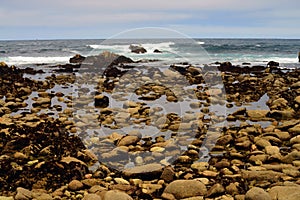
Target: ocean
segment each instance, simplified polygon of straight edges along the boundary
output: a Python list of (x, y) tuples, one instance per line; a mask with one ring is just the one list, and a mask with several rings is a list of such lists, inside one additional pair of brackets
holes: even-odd
[[(298, 62), (298, 53), (300, 50), (300, 39), (139, 39), (135, 40), (131, 39), (112, 39), (108, 40), (98, 39), (86, 39), (84, 40), (39, 40), (17, 41), (0, 41), (0, 60), (12, 65), (43, 64), (56, 64), (68, 62), (69, 58), (76, 54), (80, 54), (85, 56), (92, 55), (96, 55), (104, 51), (109, 51), (130, 57), (135, 61), (149, 59), (162, 60), (176, 62), (186, 61), (191, 63), (196, 62), (199, 64), (207, 64), (215, 62), (221, 62), (228, 61), (238, 65), (245, 63), (250, 63), (253, 65), (266, 65), (267, 62), (272, 61), (279, 62), (282, 67), (297, 68), (300, 66)], [(139, 54), (131, 53), (129, 49), (129, 44), (135, 44), (143, 46), (148, 52), (144, 54)], [(154, 53), (155, 48), (163, 53)]]

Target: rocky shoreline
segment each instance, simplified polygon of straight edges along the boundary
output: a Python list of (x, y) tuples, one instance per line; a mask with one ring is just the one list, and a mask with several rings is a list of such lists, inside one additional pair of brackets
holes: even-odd
[[(216, 76), (209, 74), (210, 66), (200, 68), (192, 66), (187, 63), (175, 64), (164, 70), (154, 69), (144, 64), (142, 70), (131, 59), (105, 52), (97, 57), (84, 58), (76, 55), (67, 65), (54, 66), (48, 76), (40, 80), (26, 78), (26, 74), (41, 76), (45, 71), (31, 68), (23, 69), (1, 63), (0, 70), (0, 200), (9, 199), (82, 199), (89, 200), (106, 199), (222, 199), (226, 200), (289, 199), (300, 199), (300, 70), (296, 69), (280, 69), (275, 61), (266, 66), (232, 66), (230, 62), (216, 64), (224, 85), (224, 92), (218, 88), (207, 84), (205, 80), (217, 80)], [(84, 108), (87, 103), (87, 88), (78, 89), (81, 98), (76, 99), (69, 93), (52, 89), (58, 87), (66, 90), (75, 84), (81, 83), (79, 79), (97, 81), (97, 90), (91, 102), (98, 111), (82, 118), (77, 118), (73, 111), (78, 108)], [(160, 107), (149, 107), (148, 103), (157, 101), (164, 98), (166, 105), (175, 105), (180, 102), (188, 103), (190, 111), (179, 114), (173, 113), (162, 113)], [(92, 128), (94, 120), (96, 125), (108, 131), (106, 135), (86, 137), (86, 128)], [(211, 110), (212, 105), (222, 106), (227, 109), (226, 116), (218, 115)], [(141, 131), (150, 126), (159, 130), (159, 134), (147, 136)], [(265, 94), (268, 98), (261, 107), (252, 108)], [(125, 102), (122, 107), (117, 108), (110, 106), (113, 99), (118, 102)], [(209, 160), (203, 160), (203, 147), (209, 149)], [(128, 158), (133, 158), (134, 167), (126, 167)], [(128, 100), (123, 94), (132, 94), (135, 98)], [(84, 68), (84, 73), (80, 77), (75, 74)], [(95, 76), (95, 69), (101, 72), (101, 77)], [(212, 127), (212, 122), (217, 124), (221, 122), (222, 126)], [(165, 158), (170, 156), (176, 157), (172, 161)], [(133, 131), (123, 132), (129, 128), (133, 126)]]

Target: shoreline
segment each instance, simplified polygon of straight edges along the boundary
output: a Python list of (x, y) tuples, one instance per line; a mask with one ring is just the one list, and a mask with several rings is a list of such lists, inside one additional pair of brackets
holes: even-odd
[[(283, 198), (292, 197), (296, 199), (300, 196), (299, 188), (300, 150), (300, 91), (300, 69), (280, 69), (275, 61), (268, 66), (243, 67), (235, 66), (228, 62), (216, 63), (218, 73), (210, 73), (213, 68), (207, 67), (200, 68), (191, 66), (187, 63), (181, 65), (175, 64), (166, 69), (154, 69), (144, 64), (140, 68), (134, 67), (134, 62), (129, 58), (108, 53), (86, 59), (73, 58), (74, 62), (50, 68), (49, 76), (39, 80), (33, 80), (32, 77), (43, 72), (32, 69), (20, 69), (1, 63), (0, 118), (1, 136), (0, 151), (1, 149), (0, 196), (13, 196), (17, 199), (72, 199), (181, 199), (185, 198), (206, 199), (255, 199), (256, 194), (274, 200), (277, 194)], [(96, 93), (91, 93), (91, 87), (84, 86), (67, 90), (73, 86), (87, 81), (97, 86)], [(81, 109), (87, 112), (82, 116), (74, 111)], [(264, 98), (256, 107), (252, 108), (266, 93), (268, 98)], [(76, 75), (83, 67), (87, 67), (80, 77)], [(23, 74), (31, 74), (31, 78), (24, 79)], [(157, 131), (153, 135), (142, 130)], [(91, 168), (98, 159), (102, 162)], [(224, 87), (218, 88), (221, 79)], [(181, 106), (179, 110), (173, 109), (176, 105)], [(101, 76), (95, 76), (99, 70)], [(91, 133), (87, 133), (87, 129), (92, 129)], [(127, 158), (134, 158), (130, 163)], [(78, 97), (71, 96), (75, 92)], [(175, 158), (167, 161), (167, 157)], [(82, 64), (83, 60), (90, 62)]]

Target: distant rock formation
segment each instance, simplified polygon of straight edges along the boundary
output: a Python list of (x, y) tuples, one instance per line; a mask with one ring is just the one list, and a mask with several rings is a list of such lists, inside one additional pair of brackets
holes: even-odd
[(83, 56), (79, 54), (76, 54), (75, 56), (69, 59), (69, 62), (72, 63), (80, 64), (84, 61), (86, 57)]
[(129, 48), (131, 51), (131, 52), (139, 54), (142, 53), (146, 53), (147, 51), (145, 48), (140, 45), (130, 45)]
[(152, 52), (157, 53), (163, 53), (163, 52), (157, 49), (156, 49)]

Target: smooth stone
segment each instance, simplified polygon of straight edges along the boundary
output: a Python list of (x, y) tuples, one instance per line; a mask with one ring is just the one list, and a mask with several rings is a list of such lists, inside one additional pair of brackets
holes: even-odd
[(206, 195), (207, 191), (206, 186), (202, 183), (200, 181), (192, 180), (177, 180), (172, 182), (165, 188), (165, 189), (162, 195), (163, 198), (170, 199), (180, 199), (191, 197), (202, 196)]
[(111, 190), (107, 192), (106, 192), (103, 199), (106, 200), (133, 200), (133, 198), (129, 196), (129, 195), (124, 192), (117, 190)]
[(280, 152), (280, 151), (279, 147), (275, 146), (266, 146), (265, 148), (265, 152), (270, 155), (273, 155), (281, 153)]
[(147, 165), (132, 167), (134, 168), (129, 168), (124, 170), (123, 173), (126, 177), (140, 177), (149, 178), (153, 178), (157, 176), (159, 177), (161, 174), (163, 170), (163, 166), (159, 164), (145, 164)]
[(295, 98), (295, 102), (298, 104), (300, 104), (300, 96), (298, 96)]
[(174, 180), (175, 174), (175, 172), (173, 168), (174, 167), (168, 166), (166, 167), (165, 167), (163, 171), (161, 176), (160, 177), (161, 179), (168, 183)]
[(299, 200), (300, 198), (300, 186), (298, 185), (294, 185), (292, 186), (275, 186), (273, 187), (268, 191), (271, 197), (271, 199), (282, 200)]
[(83, 184), (83, 183), (77, 180), (72, 180), (68, 185), (68, 189), (72, 191), (76, 191), (82, 189), (84, 185)]
[(247, 192), (245, 196), (245, 200), (272, 200), (269, 194), (261, 188), (255, 187), (252, 188), (248, 191)]
[(119, 184), (130, 185), (130, 183), (126, 180), (122, 178), (114, 178), (115, 182)]
[(118, 146), (127, 146), (136, 144), (140, 139), (140, 138), (136, 136), (132, 136), (128, 135), (130, 136), (126, 136), (121, 139), (118, 143)]
[(208, 162), (196, 162), (198, 163), (193, 163), (191, 166), (192, 169), (198, 170), (198, 172), (202, 172), (208, 169), (209, 165)]

